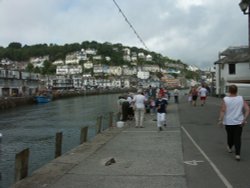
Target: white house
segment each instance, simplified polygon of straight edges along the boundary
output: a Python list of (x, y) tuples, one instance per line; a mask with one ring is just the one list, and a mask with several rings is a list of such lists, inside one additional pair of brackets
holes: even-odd
[(93, 60), (102, 60), (102, 56), (100, 55), (95, 55), (97, 56), (93, 56)]
[(137, 61), (138, 60), (137, 55), (137, 53), (136, 52), (132, 52), (131, 55), (131, 61)]
[(47, 61), (49, 60), (49, 56), (47, 55), (48, 56), (38, 57), (34, 57), (30, 58), (30, 63), (32, 63), (34, 67), (43, 67), (43, 65), (44, 61), (48, 60)]
[(78, 75), (73, 75), (72, 77), (73, 83), (73, 87), (76, 89), (83, 89), (84, 88), (82, 76)]
[(151, 55), (149, 54), (147, 55), (146, 56), (146, 61), (152, 61), (153, 59)]
[(65, 64), (68, 64), (66, 65), (71, 64), (79, 64), (79, 59), (66, 59), (65, 62)]
[(154, 72), (160, 72), (160, 67), (157, 65), (143, 65), (142, 69), (143, 71)]
[(76, 54), (76, 58), (79, 60), (87, 61), (88, 59), (87, 54), (84, 49), (81, 49), (81, 51), (78, 51)]
[(85, 69), (89, 69), (93, 68), (93, 63), (89, 61), (85, 63), (84, 62), (84, 67)]
[(64, 61), (62, 60), (57, 60), (52, 63), (54, 65), (63, 65), (64, 63)]
[(97, 54), (97, 50), (93, 49), (86, 49), (85, 51), (87, 55), (96, 55)]
[(13, 63), (12, 61), (6, 58), (7, 59), (2, 59), (0, 62), (1, 65), (9, 65)]
[(131, 60), (131, 59), (130, 55), (124, 55), (123, 58), (124, 61), (126, 61), (130, 62)]
[(109, 73), (113, 75), (121, 76), (122, 74), (122, 67), (118, 66), (110, 66), (109, 69)]
[(68, 75), (81, 74), (82, 72), (82, 66), (78, 65), (64, 65), (60, 66), (57, 66), (56, 70), (56, 74), (59, 75)]
[(111, 62), (111, 57), (107, 56), (105, 56), (105, 60), (109, 62), (110, 60)]
[(137, 76), (138, 78), (143, 79), (148, 79), (150, 75), (150, 73), (146, 71), (138, 71)]
[(137, 73), (137, 68), (133, 66), (134, 67), (123, 66), (123, 75), (130, 76), (138, 74)]
[(97, 64), (93, 66), (93, 71), (95, 74), (102, 73), (103, 73), (103, 68), (102, 64)]
[(129, 55), (130, 57), (130, 49), (128, 48), (124, 48), (123, 51), (124, 51), (124, 55)]
[(224, 51), (219, 54), (219, 60), (214, 63), (216, 70), (215, 76), (216, 78), (216, 94), (221, 95), (227, 94), (226, 93), (226, 86), (230, 84), (248, 84), (249, 86), (249, 94), (250, 92), (250, 56), (248, 47), (230, 47)]
[(53, 88), (58, 89), (72, 89), (74, 87), (73, 84), (73, 79), (72, 79), (69, 77), (65, 75), (58, 75), (60, 76), (56, 76), (56, 78), (53, 78), (52, 83)]

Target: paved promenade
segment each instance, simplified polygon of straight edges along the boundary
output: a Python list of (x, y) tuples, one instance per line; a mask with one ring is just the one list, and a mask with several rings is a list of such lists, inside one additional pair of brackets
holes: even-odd
[[(23, 180), (12, 186), (14, 188), (78, 188), (82, 187), (87, 188), (146, 188), (187, 188), (186, 178), (184, 169), (181, 130), (178, 115), (178, 105), (171, 103), (168, 107), (168, 125), (160, 133), (156, 126), (155, 115), (146, 114), (145, 121), (145, 128), (134, 128), (134, 122), (128, 122), (124, 128), (112, 128), (103, 132), (95, 137), (93, 141), (85, 143), (56, 159), (34, 172), (33, 175)], [(113, 158), (113, 163), (108, 161)]]

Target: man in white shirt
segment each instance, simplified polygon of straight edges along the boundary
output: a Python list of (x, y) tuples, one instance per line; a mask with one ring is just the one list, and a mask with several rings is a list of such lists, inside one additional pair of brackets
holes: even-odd
[(208, 91), (207, 90), (203, 84), (202, 86), (199, 90), (199, 93), (201, 102), (201, 106), (204, 106), (206, 99)]
[(143, 128), (144, 126), (143, 127), (143, 122), (145, 110), (145, 103), (147, 100), (145, 96), (143, 94), (142, 90), (138, 90), (137, 94), (134, 96), (132, 101), (133, 101), (135, 109), (134, 116), (135, 114), (135, 123), (136, 123), (135, 127), (138, 128), (138, 127)]

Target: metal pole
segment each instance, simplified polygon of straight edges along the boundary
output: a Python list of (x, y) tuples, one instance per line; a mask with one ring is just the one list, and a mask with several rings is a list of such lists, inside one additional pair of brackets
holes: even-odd
[(248, 46), (250, 52), (250, 11), (249, 13), (250, 7), (250, 3), (249, 1), (248, 10)]
[(218, 97), (221, 98), (221, 54), (219, 51), (218, 58), (219, 58), (218, 65), (218, 70), (219, 68), (218, 73), (219, 80), (218, 83), (218, 90), (219, 94), (218, 92)]

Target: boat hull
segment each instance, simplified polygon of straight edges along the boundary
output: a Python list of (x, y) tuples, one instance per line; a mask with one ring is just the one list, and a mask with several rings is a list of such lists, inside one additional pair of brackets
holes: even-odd
[(51, 101), (52, 100), (48, 97), (44, 96), (36, 96), (35, 99), (37, 103), (47, 103)]

